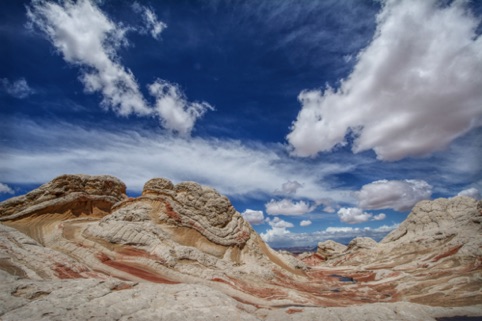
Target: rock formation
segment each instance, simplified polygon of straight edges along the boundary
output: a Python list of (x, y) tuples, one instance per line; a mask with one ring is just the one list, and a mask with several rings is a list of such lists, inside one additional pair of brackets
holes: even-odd
[[(128, 199), (125, 195), (125, 185), (117, 179), (107, 176), (66, 175), (57, 178), (26, 195), (10, 199), (0, 205), (5, 257), (8, 257), (8, 269), (20, 275), (43, 279), (99, 276), (135, 281), (147, 281), (166, 284), (181, 283), (194, 283), (208, 285), (248, 302), (255, 302), (260, 305), (284, 304), (291, 301), (302, 302), (308, 300), (301, 295), (284, 289), (284, 282), (304, 279), (303, 264), (297, 260), (287, 259), (268, 247), (234, 208), (226, 197), (219, 194), (214, 189), (191, 182), (185, 182), (175, 185), (165, 179), (154, 179), (147, 182), (140, 197)], [(53, 260), (27, 260), (30, 255), (40, 258), (52, 256)], [(20, 237), (18, 230), (26, 234)], [(59, 254), (52, 255), (49, 251)]]
[(375, 281), (393, 285), (399, 298), (425, 304), (450, 306), (475, 304), (480, 302), (480, 290), (482, 286), (482, 210), (482, 203), (468, 197), (457, 197), (450, 199), (439, 199), (432, 201), (422, 201), (416, 205), (405, 221), (379, 243), (367, 238), (355, 238), (342, 254), (325, 262), (325, 266), (338, 267), (343, 266), (350, 267), (357, 274), (367, 273)]
[(329, 240), (322, 242), (318, 243), (317, 254), (318, 254), (325, 260), (329, 259), (335, 256), (339, 255), (346, 250), (347, 246), (344, 245), (331, 240)]
[[(346, 247), (331, 241), (319, 243), (318, 253), (300, 255), (298, 259), (286, 253), (278, 253), (269, 247), (233, 207), (227, 198), (211, 188), (191, 182), (176, 184), (160, 178), (147, 181), (139, 198), (128, 198), (125, 194), (126, 186), (116, 178), (108, 176), (64, 175), (23, 196), (15, 197), (0, 204), (0, 320), (70, 319), (137, 320), (212, 320), (227, 313), (241, 320), (304, 320), (319, 315), (337, 319), (349, 312), (355, 316), (370, 311), (366, 319), (394, 319), (397, 314), (400, 320), (427, 319), (463, 311), (476, 315), (480, 308), (481, 273), (481, 204), (465, 197), (419, 203), (404, 223), (379, 243), (367, 238), (356, 238)], [(427, 305), (473, 307), (456, 310), (426, 307)], [(414, 316), (404, 315), (402, 309), (409, 308), (418, 311)], [(426, 304), (420, 306), (398, 300)], [(374, 305), (353, 306), (365, 303), (378, 303)], [(342, 308), (320, 309), (329, 306)]]

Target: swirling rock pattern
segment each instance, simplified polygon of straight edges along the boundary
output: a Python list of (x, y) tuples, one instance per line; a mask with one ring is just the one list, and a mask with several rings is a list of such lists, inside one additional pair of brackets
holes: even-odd
[(379, 243), (367, 238), (356, 238), (349, 245), (345, 251), (323, 263), (325, 266), (338, 267), (344, 266), (355, 267), (358, 271), (371, 272), (361, 279), (371, 278), (375, 281), (393, 285), (399, 298), (425, 304), (454, 306), (474, 304), (480, 302), (480, 290), (482, 286), (482, 202), (468, 197), (456, 197), (451, 199), (439, 199), (432, 201), (422, 201), (417, 204), (404, 222)]
[[(367, 238), (355, 238), (347, 247), (330, 241), (319, 244), (318, 253), (308, 254), (298, 259), (288, 253), (279, 253), (268, 247), (225, 197), (212, 188), (189, 182), (174, 184), (167, 179), (156, 178), (146, 182), (141, 197), (127, 198), (125, 185), (119, 179), (109, 176), (63, 175), (23, 196), (15, 197), (0, 204), (0, 318), (6, 320), (27, 319), (59, 319), (66, 315), (79, 320), (93, 318), (126, 320), (130, 319), (200, 320), (215, 319), (225, 309), (242, 320), (310, 320), (318, 316), (340, 318), (344, 314), (373, 319), (394, 319), (396, 315), (401, 320), (428, 319), (462, 310), (434, 309), (395, 301), (407, 301), (440, 306), (474, 306), (461, 311), (480, 312), (481, 265), (481, 203), (467, 198), (458, 198), (419, 203), (404, 223), (379, 243)], [(328, 310), (317, 306), (343, 307), (368, 303), (381, 304)], [(400, 309), (415, 309), (417, 315), (404, 315)], [(144, 291), (142, 305), (136, 298)], [(34, 315), (30, 311), (40, 311), (43, 315)], [(88, 307), (92, 307), (85, 313), (79, 312)]]

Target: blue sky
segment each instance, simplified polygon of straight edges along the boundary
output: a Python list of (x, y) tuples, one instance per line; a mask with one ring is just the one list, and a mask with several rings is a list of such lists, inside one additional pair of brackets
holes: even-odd
[(143, 184), (152, 177), (166, 177), (175, 182), (190, 180), (212, 186), (229, 197), (234, 205), (272, 247), (310, 245), (330, 238), (345, 242), (356, 236), (371, 236), (378, 240), (404, 220), (416, 201), (465, 194), (479, 199), (482, 188), (481, 148), (482, 136), (482, 4), (478, 1), (370, 1), (293, 1), (216, 0), (124, 1), (6, 1), (0, 3), (0, 200), (19, 195), (64, 173), (109, 174), (124, 180), (132, 197), (140, 194)]

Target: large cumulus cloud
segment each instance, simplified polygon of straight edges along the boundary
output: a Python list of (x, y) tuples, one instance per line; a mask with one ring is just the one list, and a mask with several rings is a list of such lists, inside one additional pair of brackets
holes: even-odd
[(335, 89), (328, 87), (324, 90), (307, 90), (300, 93), (299, 98), (302, 108), (287, 138), (292, 147), (292, 154), (299, 156), (312, 156), (323, 151), (330, 151), (353, 140), (352, 151), (359, 152), (373, 149), (381, 160), (397, 160), (410, 156), (421, 156), (443, 149), (455, 139), (482, 124), (482, 38), (475, 33), (480, 21), (469, 13), (465, 1), (452, 1), (448, 6), (434, 0), (421, 1), (417, 0), (398, 1), (387, 0), (377, 18), (377, 29), (369, 46), (359, 53), (353, 72)]

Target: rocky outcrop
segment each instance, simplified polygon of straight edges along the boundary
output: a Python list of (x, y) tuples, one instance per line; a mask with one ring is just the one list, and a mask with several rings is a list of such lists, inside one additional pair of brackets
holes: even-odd
[(318, 254), (325, 260), (329, 259), (335, 256), (339, 255), (346, 250), (347, 246), (331, 240), (329, 240), (322, 242), (318, 243), (317, 254)]
[[(305, 301), (306, 299), (283, 288), (284, 282), (305, 277), (302, 262), (287, 259), (268, 247), (234, 208), (227, 198), (211, 188), (192, 182), (184, 182), (175, 185), (167, 179), (154, 179), (147, 182), (140, 197), (128, 199), (125, 195), (125, 185), (117, 179), (107, 176), (64, 175), (24, 196), (2, 203), (0, 215), (2, 223), (25, 233), (33, 247), (28, 247), (10, 237), (14, 230), (9, 229), (9, 242), (4, 256), (9, 258), (10, 271), (43, 279), (88, 277), (97, 273), (96, 278), (111, 276), (125, 280), (164, 283), (194, 283), (208, 285), (249, 302), (271, 306), (275, 302)], [(39, 258), (46, 257), (49, 250), (57, 253), (43, 265), (32, 260), (31, 264), (23, 264), (29, 254), (40, 253)], [(58, 265), (59, 261), (65, 261), (64, 269), (79, 272), (59, 274), (50, 267)]]
[(126, 187), (124, 183), (112, 176), (67, 175), (63, 175), (22, 196), (15, 197), (0, 203), (0, 221), (13, 220), (31, 215), (42, 215), (48, 213), (59, 213), (65, 211), (69, 211), (73, 215), (90, 214), (97, 212), (109, 213), (112, 205), (125, 198)]
[(350, 241), (350, 242), (345, 250), (345, 251), (349, 252), (351, 251), (355, 251), (364, 250), (362, 249), (368, 250), (373, 248), (377, 246), (377, 242), (374, 240), (368, 237), (357, 237)]
[(107, 256), (103, 263), (121, 265), (125, 271), (133, 271), (129, 251), (133, 253), (137, 261), (142, 257), (143, 265), (149, 267), (149, 273), (161, 275), (174, 282), (181, 282), (187, 279), (199, 281), (208, 279), (230, 284), (230, 279), (219, 275), (228, 274), (235, 277), (241, 274), (249, 274), (253, 277), (257, 276), (264, 280), (274, 278), (273, 269), (277, 268), (299, 274), (297, 269), (265, 245), (251, 227), (233, 207), (227, 198), (217, 193), (214, 189), (191, 182), (185, 182), (175, 185), (165, 179), (155, 179), (146, 183), (141, 197), (126, 200), (115, 205), (112, 214), (103, 218), (98, 223), (86, 225), (81, 234), (86, 238), (104, 246), (103, 253)]
[(13, 228), (0, 224), (0, 269), (12, 275), (33, 280), (76, 278), (102, 278), (106, 276), (95, 272), (86, 265), (78, 261), (63, 253), (43, 246), (35, 240)]
[(325, 262), (325, 266), (356, 268), (358, 274), (368, 273), (373, 281), (380, 283), (393, 284), (400, 299), (426, 304), (452, 306), (473, 304), (479, 302), (479, 291), (482, 286), (482, 220), (481, 203), (469, 197), (458, 197), (450, 199), (439, 199), (432, 201), (423, 201), (417, 204), (404, 222), (379, 243), (367, 238), (354, 239), (342, 255)]
[[(0, 316), (1, 320), (36, 319), (118, 319), (211, 320), (227, 313), (242, 320), (307, 320), (320, 316), (330, 319), (342, 319), (342, 315), (351, 315), (367, 319), (427, 320), (457, 311), (395, 302), (406, 301), (439, 306), (466, 306), (480, 303), (481, 273), (481, 204), (471, 199), (459, 198), (420, 203), (403, 224), (379, 243), (367, 238), (355, 238), (348, 247), (332, 242), (319, 243), (318, 253), (304, 254), (298, 256), (272, 251), (234, 208), (226, 197), (211, 188), (190, 182), (176, 184), (161, 178), (147, 181), (140, 197), (126, 198), (124, 184), (115, 178), (108, 176), (64, 175), (25, 195), (0, 203)], [(418, 311), (412, 318), (403, 311), (408, 308)], [(350, 307), (345, 310), (315, 308), (322, 307)], [(373, 305), (352, 306), (367, 303), (378, 303)]]
[(5, 223), (25, 233), (41, 243), (50, 242), (44, 238), (51, 238), (53, 229), (58, 222), (79, 218), (97, 219), (110, 213), (113, 205), (127, 197), (125, 184), (113, 176), (63, 175), (22, 196), (15, 197), (0, 203), (0, 221)]

